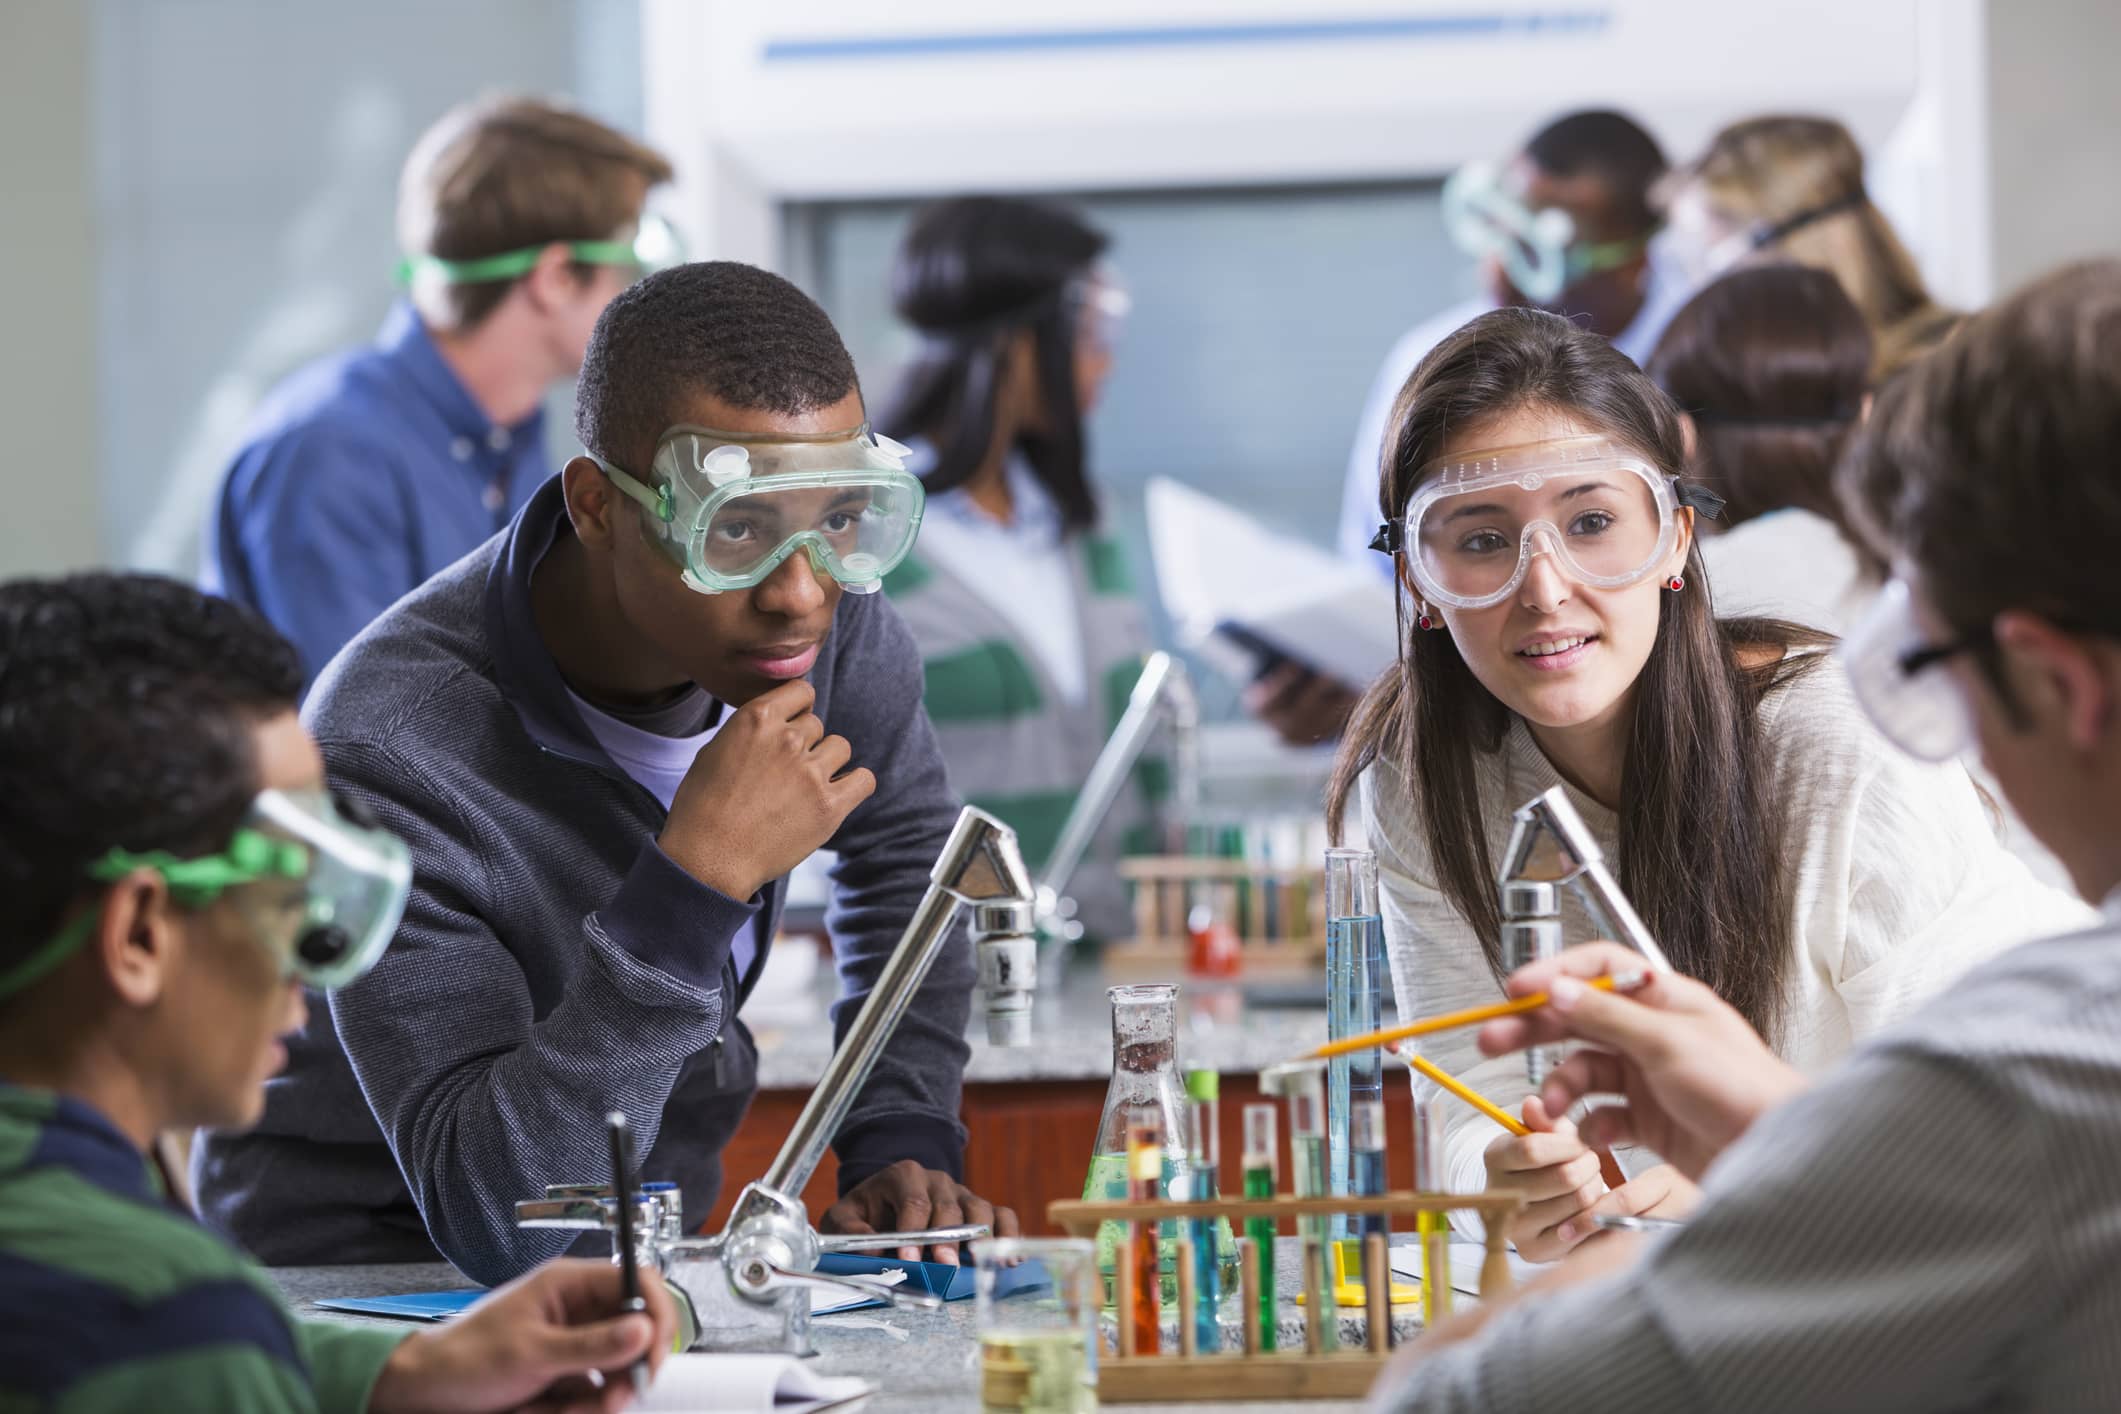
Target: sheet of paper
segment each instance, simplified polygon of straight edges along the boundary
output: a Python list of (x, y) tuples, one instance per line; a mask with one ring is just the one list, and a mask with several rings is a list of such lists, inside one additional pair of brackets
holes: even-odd
[[(871, 1299), (849, 1297), (837, 1292), (821, 1288), (811, 1288), (811, 1310), (813, 1315), (863, 1308), (871, 1304)], [(882, 1287), (901, 1285), (908, 1278), (905, 1270), (887, 1270), (874, 1273), (848, 1274), (842, 1279)]]
[(833, 1377), (816, 1374), (797, 1358), (783, 1355), (684, 1353), (667, 1359), (647, 1397), (633, 1408), (653, 1414), (809, 1414), (813, 1411), (846, 1407), (874, 1392), (876, 1387), (856, 1377)]
[[(1453, 1291), (1472, 1296), (1478, 1296), (1480, 1273), (1486, 1255), (1483, 1244), (1453, 1238), (1449, 1245)], [(1391, 1265), (1394, 1275), (1416, 1282), (1420, 1281), (1422, 1261), (1420, 1247), (1415, 1243), (1394, 1244), (1390, 1252)], [(1513, 1278), (1520, 1284), (1539, 1274), (1544, 1269), (1539, 1265), (1525, 1261), (1512, 1250), (1507, 1253)]]
[[(1393, 595), (1384, 577), (1296, 537), (1277, 532), (1247, 514), (1177, 481), (1156, 477), (1146, 487), (1147, 516), (1160, 594), (1187, 646), (1206, 649), (1222, 665), (1229, 665), (1231, 651), (1216, 652), (1219, 625), (1234, 625), (1285, 656), (1356, 687), (1364, 687), (1397, 660), (1398, 636)], [(1248, 653), (1235, 662), (1257, 667)]]

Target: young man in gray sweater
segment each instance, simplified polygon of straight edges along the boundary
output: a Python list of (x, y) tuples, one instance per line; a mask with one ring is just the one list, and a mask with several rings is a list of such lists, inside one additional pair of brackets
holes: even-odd
[[(203, 1210), (267, 1263), (449, 1260), (476, 1280), (503, 1281), (566, 1248), (568, 1234), (516, 1229), (512, 1205), (553, 1183), (599, 1181), (609, 1168), (601, 1117), (617, 1109), (633, 1118), (642, 1176), (679, 1183), (688, 1227), (703, 1220), (723, 1181), (719, 1158), (754, 1090), (755, 1050), (738, 1014), (770, 947), (790, 868), (822, 846), (837, 852), (828, 922), (843, 988), (831, 1020), (842, 1039), (908, 920), (958, 811), (922, 705), (919, 654), (877, 583), (912, 543), (919, 489), (867, 430), (854, 365), (823, 311), (787, 281), (744, 265), (706, 261), (651, 276), (615, 299), (597, 324), (578, 385), (577, 432), (588, 451), (537, 493), (504, 533), (394, 606), (330, 664), (305, 707), (336, 785), (412, 844), (417, 876), (402, 928), (373, 973), (314, 1009), (252, 1133), (206, 1138), (194, 1166)], [(947, 943), (836, 1139), (842, 1199), (819, 1220), (828, 1229), (1016, 1221), (963, 1188), (959, 1104), (973, 961), (961, 931)]]

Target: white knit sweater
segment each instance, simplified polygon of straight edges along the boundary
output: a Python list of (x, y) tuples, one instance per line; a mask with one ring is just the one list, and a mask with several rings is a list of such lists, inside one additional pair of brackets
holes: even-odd
[[(1881, 739), (1854, 703), (1838, 665), (1826, 662), (1765, 697), (1760, 710), (1773, 796), (1785, 818), (1786, 877), (1793, 892), (1791, 948), (1779, 1052), (1798, 1068), (1814, 1074), (1978, 963), (2021, 941), (2085, 926), (2096, 916), (2088, 905), (2036, 881), (1996, 840), (1990, 816), (1962, 766), (1918, 764)], [(1398, 1011), (1404, 1019), (1492, 1002), (1503, 995), (1472, 930), (1437, 887), (1411, 789), (1395, 766), (1380, 762), (1361, 778), (1361, 810), (1379, 864), (1384, 922)], [(1476, 766), (1482, 814), (1492, 858), (1501, 859), (1513, 809), (1562, 781), (1520, 719), (1513, 719), (1501, 748)], [(1469, 1028), (1429, 1039), (1424, 1055), (1513, 1114), (1529, 1092), (1522, 1055), (1484, 1059)], [(1502, 1130), (1470, 1108), (1446, 1099), (1445, 1181), (1454, 1192), (1485, 1187), (1484, 1149)], [(1615, 813), (1569, 787), (1568, 796), (1615, 863), (1618, 821)], [(1564, 935), (1571, 944), (1596, 936), (1571, 891), (1563, 890)], [(1655, 1157), (1641, 1151), (1621, 1156), (1623, 1169), (1637, 1173)]]

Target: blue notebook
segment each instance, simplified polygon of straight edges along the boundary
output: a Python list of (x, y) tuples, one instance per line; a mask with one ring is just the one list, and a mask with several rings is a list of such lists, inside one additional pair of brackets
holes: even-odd
[[(904, 1287), (949, 1301), (971, 1298), (975, 1289), (974, 1268), (969, 1264), (956, 1265), (923, 1261), (912, 1261), (855, 1254), (828, 1254), (819, 1259), (818, 1270), (835, 1275), (875, 1274), (890, 1270), (904, 1270), (907, 1274)], [(1047, 1284), (1047, 1276), (1041, 1263), (1030, 1261), (1002, 1272), (997, 1279), (996, 1296), (1005, 1296), (1024, 1289)]]
[(322, 1309), (349, 1313), (433, 1322), (445, 1321), (463, 1312), (487, 1293), (482, 1288), (441, 1292), (394, 1295), (371, 1298), (338, 1298), (318, 1299), (313, 1304)]

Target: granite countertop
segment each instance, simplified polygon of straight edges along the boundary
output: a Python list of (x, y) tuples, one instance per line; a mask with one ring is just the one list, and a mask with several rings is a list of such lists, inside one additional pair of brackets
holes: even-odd
[[(1251, 1074), (1325, 1042), (1324, 976), (1316, 977), (1316, 1006), (1264, 1006), (1247, 1003), (1244, 985), (1142, 976), (1110, 977), (1091, 967), (1080, 967), (1035, 995), (1032, 1046), (1011, 1049), (988, 1044), (976, 1001), (968, 1039), (972, 1052), (964, 1077), (967, 1083), (1106, 1080), (1112, 1068), (1108, 987), (1122, 983), (1176, 980), (1180, 986), (1178, 1066), (1212, 1068), (1228, 1074)], [(832, 1027), (818, 1023), (837, 994), (830, 969), (820, 968), (820, 975), (791, 993), (748, 999), (742, 1015), (759, 1048), (758, 1081), (760, 1089), (808, 1090), (821, 1078), (832, 1051)], [(1277, 979), (1272, 985), (1277, 994), (1300, 993), (1306, 982)]]
[[(980, 1409), (973, 1300), (952, 1301), (941, 1312), (877, 1309), (816, 1317), (812, 1326), (820, 1374), (861, 1376), (880, 1386), (879, 1394), (863, 1407), (872, 1414), (939, 1414)], [(319, 1311), (310, 1304), (317, 1299), (459, 1289), (476, 1285), (445, 1263), (271, 1269), (270, 1275), (292, 1308), (301, 1316), (417, 1330), (415, 1323)], [(1283, 1403), (1101, 1404), (1108, 1411), (1143, 1411), (1291, 1408), (1333, 1414), (1362, 1409), (1355, 1401), (1306, 1401), (1293, 1406)], [(1291, 1293), (1299, 1283), (1297, 1239), (1284, 1235), (1278, 1242), (1279, 1289)], [(1283, 1302), (1279, 1341), (1281, 1349), (1302, 1349), (1302, 1308)], [(1366, 1321), (1360, 1313), (1342, 1313), (1343, 1348), (1359, 1347), (1365, 1338)], [(1395, 1341), (1419, 1333), (1417, 1309), (1403, 1306), (1394, 1310)], [(1234, 1300), (1225, 1306), (1225, 1331), (1237, 1332)], [(1166, 1307), (1165, 1348), (1176, 1349), (1176, 1335)]]

